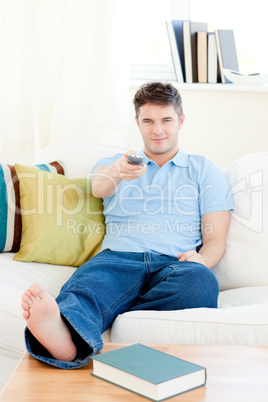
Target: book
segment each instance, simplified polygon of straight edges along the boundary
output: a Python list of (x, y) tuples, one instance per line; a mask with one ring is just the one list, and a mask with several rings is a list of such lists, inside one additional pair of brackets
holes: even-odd
[(147, 346), (140, 344), (133, 344), (133, 345), (97, 355), (93, 357), (93, 371), (92, 375), (124, 388), (154, 401), (160, 401), (204, 385), (206, 384), (206, 369), (203, 367), (162, 352)]
[(198, 82), (201, 83), (207, 83), (208, 61), (208, 47), (207, 43), (208, 39), (207, 32), (197, 32), (197, 62), (198, 78)]
[(214, 83), (221, 82), (220, 75), (218, 58), (215, 34), (214, 32), (208, 32), (208, 40), (207, 44), (208, 48), (208, 83)]
[(223, 69), (228, 69), (239, 72), (238, 60), (237, 55), (235, 42), (234, 35), (234, 30), (225, 30), (219, 29), (215, 30), (215, 34), (217, 49), (219, 60), (219, 64), (221, 76), (222, 83), (230, 83), (231, 81), (226, 78), (224, 74)]
[(198, 82), (197, 61), (197, 32), (206, 32), (208, 27), (207, 23), (199, 22), (187, 21), (183, 21), (183, 34), (184, 48), (185, 70), (186, 82), (189, 83)]
[(166, 25), (169, 39), (170, 46), (174, 69), (176, 76), (177, 82), (181, 83), (185, 82), (185, 75), (184, 58), (183, 35), (183, 20), (169, 20), (171, 21), (166, 21)]

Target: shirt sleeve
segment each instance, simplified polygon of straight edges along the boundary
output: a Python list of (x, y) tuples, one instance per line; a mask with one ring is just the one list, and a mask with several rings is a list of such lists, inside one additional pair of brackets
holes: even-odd
[(200, 212), (202, 216), (207, 213), (234, 209), (233, 208), (233, 200), (230, 186), (224, 174), (219, 167), (216, 166), (212, 163), (207, 160), (204, 164), (203, 169), (201, 174), (200, 187), (199, 198)]

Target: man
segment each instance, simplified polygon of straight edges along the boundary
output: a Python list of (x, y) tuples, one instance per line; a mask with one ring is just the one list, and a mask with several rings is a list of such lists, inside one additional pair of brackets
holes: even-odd
[(180, 94), (171, 84), (149, 83), (139, 89), (134, 98), (136, 119), (144, 144), (144, 150), (140, 152), (144, 165), (131, 165), (128, 161), (129, 152), (109, 158), (104, 158), (95, 165), (92, 186), (94, 196), (103, 198), (106, 232), (101, 251), (76, 271), (63, 287), (56, 301), (39, 285), (32, 285), (22, 296), (23, 314), (27, 324), (26, 335), (27, 349), (34, 357), (62, 368), (75, 368), (87, 364), (93, 355), (102, 348), (101, 334), (110, 326), (117, 315), (129, 310), (171, 310), (201, 307), (216, 308), (219, 290), (217, 280), (210, 269), (223, 257), (230, 213), (229, 187), (221, 171), (204, 157), (196, 155), (188, 155), (179, 148), (178, 136), (185, 118), (183, 113)]

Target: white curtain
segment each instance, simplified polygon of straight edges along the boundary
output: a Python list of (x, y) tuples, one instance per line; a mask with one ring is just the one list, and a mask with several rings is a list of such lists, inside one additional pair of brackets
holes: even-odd
[(0, 0), (0, 154), (16, 151), (22, 153), (33, 152), (51, 144), (63, 142), (121, 144), (127, 134), (129, 119), (129, 98), (128, 17), (127, 1), (121, 0)]

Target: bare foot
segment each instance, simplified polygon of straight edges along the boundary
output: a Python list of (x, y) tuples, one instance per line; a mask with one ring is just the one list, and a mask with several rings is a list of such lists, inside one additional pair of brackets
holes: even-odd
[(36, 339), (45, 347), (56, 360), (68, 361), (72, 361), (75, 359), (77, 352), (76, 347), (73, 342), (68, 328), (62, 318), (60, 314), (59, 308), (56, 302), (41, 286), (34, 284), (22, 295), (22, 302), (23, 316), (26, 321), (27, 326)]

